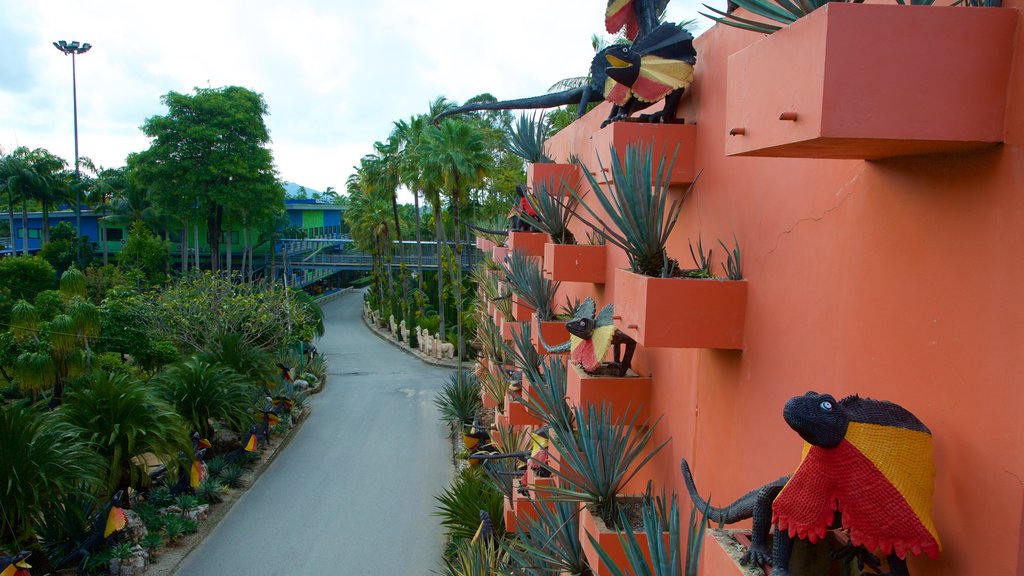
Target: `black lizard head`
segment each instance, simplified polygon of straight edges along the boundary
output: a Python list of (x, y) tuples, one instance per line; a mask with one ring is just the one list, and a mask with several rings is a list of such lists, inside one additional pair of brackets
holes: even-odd
[(841, 405), (830, 394), (821, 394), (811, 391), (804, 395), (791, 398), (784, 407), (784, 419), (804, 440), (813, 445), (825, 448), (834, 448), (840, 444), (845, 437), (849, 421), (847, 414)]
[(574, 319), (566, 323), (566, 328), (569, 332), (571, 334), (583, 339), (589, 339), (592, 337), (594, 330), (597, 326), (597, 321), (593, 318), (584, 317)]
[(632, 50), (630, 46), (624, 45), (613, 45), (606, 50), (605, 54), (605, 58), (610, 66), (606, 71), (609, 77), (620, 83), (628, 86), (632, 86), (639, 76), (640, 70), (640, 61), (641, 55)]

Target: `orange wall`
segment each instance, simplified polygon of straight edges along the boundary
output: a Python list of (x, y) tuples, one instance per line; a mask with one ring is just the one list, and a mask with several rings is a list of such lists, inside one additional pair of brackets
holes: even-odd
[[(652, 414), (663, 413), (659, 434), (673, 441), (653, 463), (655, 474), (680, 494), (685, 494), (678, 465), (683, 456), (691, 462), (700, 490), (722, 505), (762, 483), (792, 471), (798, 463), (802, 440), (782, 421), (782, 406), (789, 397), (811, 390), (842, 396), (853, 394), (894, 401), (913, 411), (933, 431), (936, 467), (934, 517), (945, 549), (937, 560), (917, 559), (910, 566), (915, 574), (1024, 574), (1022, 515), (1024, 504), (1024, 176), (1024, 58), (1015, 57), (1008, 96), (1005, 145), (977, 152), (898, 158), (878, 161), (725, 157), (726, 63), (728, 56), (762, 37), (757, 34), (718, 25), (697, 39), (698, 63), (695, 82), (678, 115), (697, 125), (696, 165), (703, 172), (669, 245), (669, 254), (689, 266), (688, 240), (702, 236), (705, 247), (715, 247), (715, 261), (724, 257), (718, 239), (731, 246), (734, 233), (740, 242), (749, 289), (744, 351), (640, 349), (636, 363), (639, 371), (653, 374)], [(593, 166), (590, 138), (608, 112), (603, 105), (550, 140), (555, 157), (564, 162), (572, 152)], [(562, 283), (565, 294), (596, 295), (601, 305), (612, 300), (611, 270), (626, 265), (623, 253), (609, 249), (609, 280), (604, 286)], [(1004, 0), (1004, 6), (1024, 7), (1024, 0)], [(1017, 38), (1016, 55), (1024, 55), (1024, 42)]]

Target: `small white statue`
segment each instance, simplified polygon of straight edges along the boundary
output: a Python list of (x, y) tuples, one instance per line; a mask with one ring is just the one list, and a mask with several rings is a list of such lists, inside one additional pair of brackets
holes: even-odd
[(433, 343), (433, 339), (429, 333), (426, 329), (424, 329), (420, 338), (422, 345), (422, 353), (428, 356), (432, 355)]
[(441, 338), (439, 333), (435, 334), (434, 357), (438, 359), (445, 358), (450, 359), (454, 357), (454, 345), (445, 341)]
[(397, 338), (398, 332), (398, 326), (395, 319), (393, 313), (389, 318), (389, 323), (390, 331), (393, 336)]
[(406, 322), (403, 318), (399, 325), (399, 330), (401, 334), (402, 340), (404, 342), (411, 348), (410, 334), (410, 330), (406, 327)]
[(379, 311), (375, 310), (373, 310), (371, 315), (372, 317), (373, 322), (375, 326), (379, 325), (380, 319), (380, 315)]

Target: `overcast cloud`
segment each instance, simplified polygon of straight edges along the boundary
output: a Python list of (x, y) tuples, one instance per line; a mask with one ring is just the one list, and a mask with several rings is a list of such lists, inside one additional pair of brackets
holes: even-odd
[[(191, 92), (194, 87), (244, 86), (263, 94), (268, 104), (273, 153), (280, 177), (321, 191), (330, 185), (340, 190), (360, 157), (370, 152), (373, 141), (386, 139), (393, 121), (426, 111), (428, 102), (440, 94), (460, 102), (486, 91), (502, 99), (542, 94), (558, 79), (585, 74), (593, 54), (589, 37), (603, 30), (604, 0), (380, 0), (367, 2), (310, 0), (280, 2), (221, 0), (163, 2), (98, 0), (58, 1), (0, 0), (0, 147), (8, 151), (19, 145), (45, 148), (73, 163), (74, 157), (71, 62), (51, 45), (55, 40), (90, 42), (93, 50), (77, 58), (80, 153), (105, 167), (122, 166), (128, 153), (145, 149), (149, 143), (138, 128), (147, 117), (166, 113), (159, 98), (170, 91)], [(697, 15), (698, 1), (670, 0), (668, 19), (674, 21), (697, 17), (704, 29), (709, 21)]]

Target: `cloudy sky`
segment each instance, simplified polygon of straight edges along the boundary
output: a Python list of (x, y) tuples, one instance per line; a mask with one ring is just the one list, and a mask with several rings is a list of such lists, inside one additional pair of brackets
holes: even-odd
[[(189, 92), (196, 87), (244, 86), (263, 94), (268, 104), (273, 153), (280, 177), (320, 191), (331, 185), (341, 191), (353, 165), (390, 131), (393, 121), (426, 111), (428, 102), (439, 94), (460, 102), (486, 91), (502, 99), (542, 94), (557, 79), (585, 74), (593, 54), (589, 37), (602, 30), (606, 0), (376, 0), (204, 1), (151, 2), (134, 0), (57, 1), (0, 0), (0, 147), (7, 151), (17, 146), (41, 147), (74, 162), (71, 61), (51, 45), (57, 40), (88, 42), (95, 48), (77, 59), (80, 154), (105, 167), (123, 166), (126, 155), (149, 146), (139, 127), (147, 117), (167, 113), (159, 98), (170, 91)], [(697, 18), (704, 29), (709, 21), (696, 13), (700, 3), (694, 0), (670, 0), (668, 20)]]

